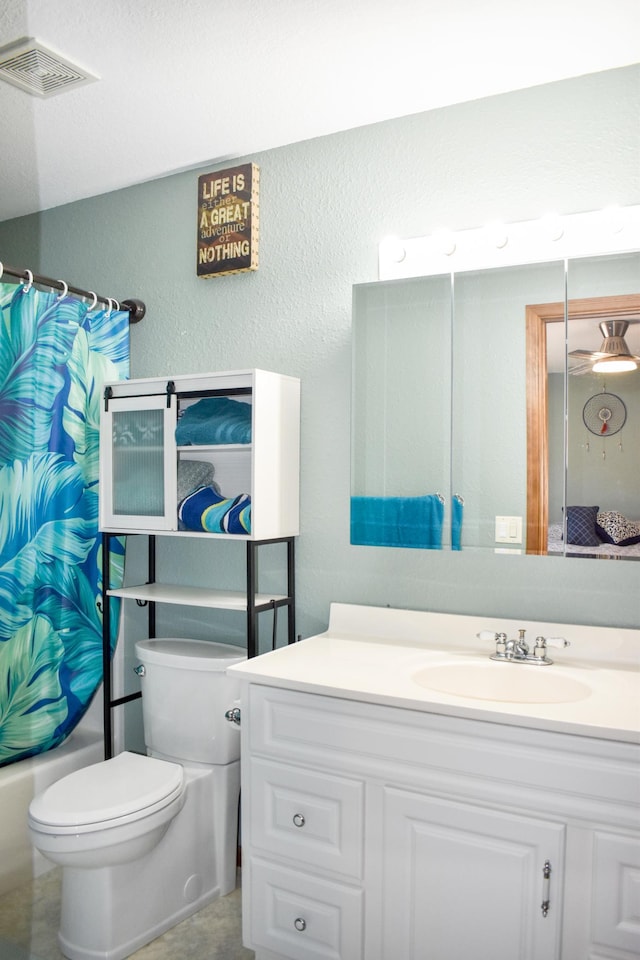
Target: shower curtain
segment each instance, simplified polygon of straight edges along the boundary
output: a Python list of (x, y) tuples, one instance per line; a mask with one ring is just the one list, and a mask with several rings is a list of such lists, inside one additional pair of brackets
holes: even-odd
[[(39, 291), (32, 286), (0, 283), (0, 766), (47, 750), (62, 742), (84, 714), (102, 678), (102, 595), (101, 538), (98, 532), (98, 465), (100, 408), (103, 382), (129, 377), (129, 315), (127, 311), (94, 309), (75, 297)], [(112, 585), (121, 583), (124, 561), (124, 544), (112, 543)], [(113, 606), (111, 652), (117, 640), (118, 610)]]

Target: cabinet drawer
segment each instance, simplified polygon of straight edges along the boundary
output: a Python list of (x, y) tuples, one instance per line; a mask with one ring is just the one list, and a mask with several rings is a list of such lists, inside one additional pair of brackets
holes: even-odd
[(362, 960), (363, 894), (361, 890), (312, 877), (300, 872), (271, 864), (257, 858), (252, 858), (250, 869), (250, 915), (251, 947), (257, 950), (263, 948), (290, 960)]
[(250, 825), (252, 845), (272, 853), (357, 879), (362, 877), (364, 788), (362, 781), (318, 773), (302, 768), (254, 758), (251, 762)]
[(638, 793), (638, 746), (495, 723), (283, 689), (251, 683), (248, 690), (247, 711), (250, 719), (243, 749), (247, 752), (306, 766), (312, 755), (314, 767), (364, 777), (378, 774), (380, 759), (388, 764), (386, 776), (404, 776), (402, 770), (410, 770), (411, 780), (417, 785), (444, 790), (455, 789), (466, 795), (472, 780), (474, 792), (495, 804), (504, 800), (504, 787), (539, 791), (530, 798), (531, 808), (553, 810), (553, 815), (580, 816), (626, 825), (634, 816)]

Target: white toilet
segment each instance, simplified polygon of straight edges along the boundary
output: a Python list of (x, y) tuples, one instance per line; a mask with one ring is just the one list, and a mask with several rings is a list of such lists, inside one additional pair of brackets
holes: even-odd
[(226, 674), (226, 667), (246, 657), (232, 646), (197, 640), (159, 639), (136, 642), (135, 649), (140, 663), (144, 732), (148, 756), (127, 752), (67, 775), (31, 800), (28, 819), (32, 843), (47, 858), (63, 867), (61, 923), (58, 938), (61, 950), (71, 960), (121, 960), (215, 898), (229, 893), (236, 885), (237, 822), (240, 787), (240, 735), (238, 726), (224, 718), (226, 711), (236, 706), (240, 681)]

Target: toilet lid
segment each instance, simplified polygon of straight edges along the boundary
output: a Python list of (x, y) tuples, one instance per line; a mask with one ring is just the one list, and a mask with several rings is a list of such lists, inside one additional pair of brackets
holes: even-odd
[(94, 764), (69, 774), (47, 788), (31, 802), (29, 813), (31, 818), (43, 824), (59, 826), (84, 826), (123, 818), (132, 819), (131, 813), (143, 817), (166, 806), (181, 793), (183, 786), (183, 767), (179, 764), (124, 751), (114, 758)]

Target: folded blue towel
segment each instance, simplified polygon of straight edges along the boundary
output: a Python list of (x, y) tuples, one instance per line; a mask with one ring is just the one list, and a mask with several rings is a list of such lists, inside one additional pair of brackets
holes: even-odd
[(177, 445), (182, 446), (196, 444), (204, 445), (246, 443), (251, 443), (251, 425), (252, 409), (251, 404), (234, 400), (227, 397), (205, 397), (185, 409), (177, 424), (175, 436)]
[(359, 545), (387, 546), (435, 549), (442, 549), (442, 531), (444, 515), (444, 503), (436, 494), (418, 497), (351, 497), (351, 543)]
[(183, 529), (216, 533), (246, 534), (251, 532), (251, 497), (247, 494), (242, 494), (232, 498), (224, 498), (211, 485), (198, 489), (184, 499), (178, 506), (178, 518)]

